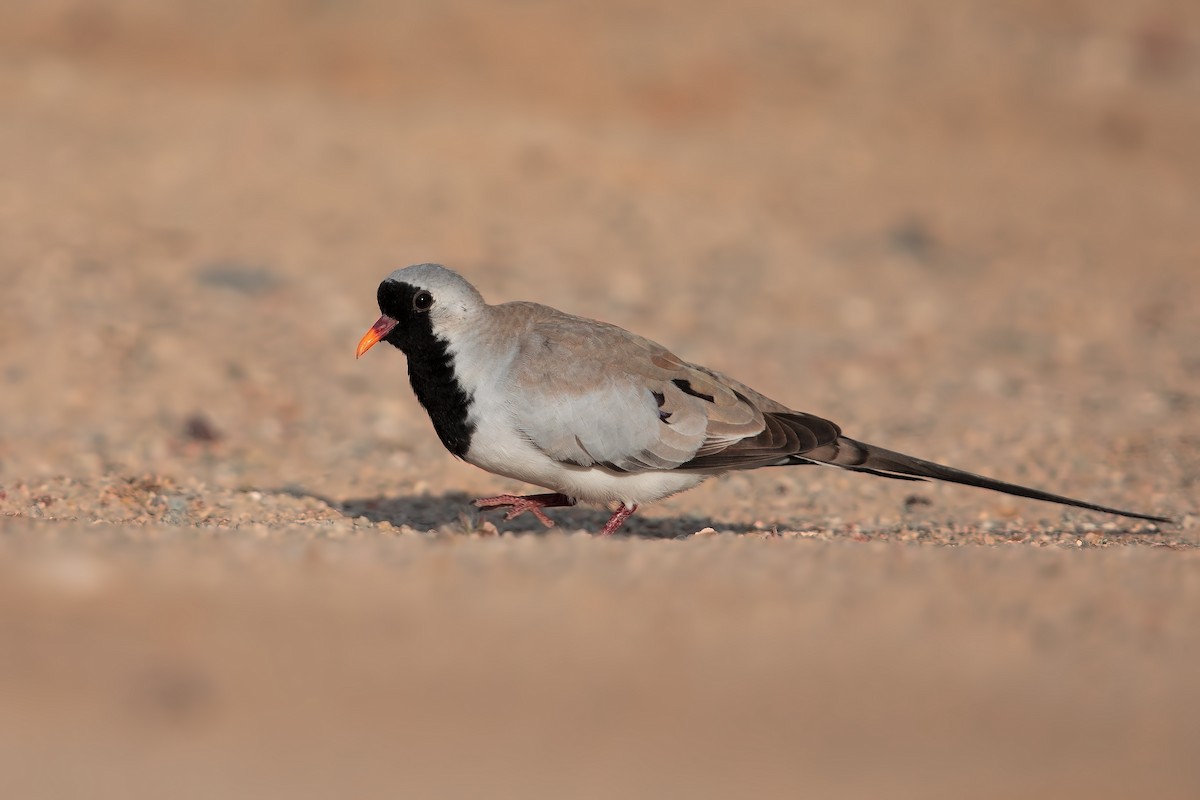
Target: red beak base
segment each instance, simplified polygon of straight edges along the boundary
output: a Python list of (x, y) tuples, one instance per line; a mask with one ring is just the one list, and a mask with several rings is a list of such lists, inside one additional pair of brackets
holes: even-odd
[(361, 357), (367, 351), (390, 333), (398, 323), (398, 321), (385, 315), (380, 317), (368, 331), (363, 335), (358, 344), (356, 352), (356, 359)]

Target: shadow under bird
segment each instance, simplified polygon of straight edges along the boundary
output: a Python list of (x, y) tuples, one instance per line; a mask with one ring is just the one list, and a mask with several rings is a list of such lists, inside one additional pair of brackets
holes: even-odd
[(895, 479), (947, 481), (1090, 510), (1164, 523), (1169, 518), (1112, 508), (974, 474), (851, 439), (832, 421), (791, 409), (714, 370), (683, 361), (661, 345), (610, 324), (570, 315), (540, 304), (520, 301), (490, 306), (466, 279), (439, 264), (419, 264), (394, 271), (378, 286), (377, 299), (382, 315), (358, 343), (357, 357), (384, 340), (405, 353), (411, 386), (443, 444), (453, 455), (487, 471), (550, 489), (551, 493), (525, 496), (503, 495), (476, 500), (478, 508), (508, 508), (507, 520), (528, 511), (548, 527), (554, 526), (542, 509), (584, 502), (615, 508), (602, 533), (612, 535), (639, 506), (691, 488), (711, 477), (730, 471), (772, 466), (821, 464)]

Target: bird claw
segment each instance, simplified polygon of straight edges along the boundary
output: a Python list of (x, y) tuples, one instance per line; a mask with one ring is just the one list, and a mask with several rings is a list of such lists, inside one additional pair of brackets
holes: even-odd
[[(508, 494), (474, 500), (474, 505), (480, 509), (501, 508), (510, 508), (505, 516), (505, 520), (511, 520), (526, 512), (532, 513), (546, 528), (553, 528), (556, 524), (544, 514), (542, 509), (549, 507), (557, 507), (572, 506), (576, 504), (576, 500), (560, 493), (546, 494), (522, 496)], [(638, 506), (634, 505), (628, 507), (622, 504), (618, 506), (600, 532), (600, 536), (610, 536), (620, 529), (628, 517), (636, 511)]]
[(505, 514), (505, 520), (511, 520), (526, 512), (532, 513), (545, 527), (551, 528), (556, 525), (541, 509), (548, 507), (557, 507), (574, 505), (574, 500), (560, 494), (528, 495), (527, 496), (505, 495), (479, 499), (473, 502), (475, 506), (482, 509), (499, 508), (507, 508), (512, 509)]

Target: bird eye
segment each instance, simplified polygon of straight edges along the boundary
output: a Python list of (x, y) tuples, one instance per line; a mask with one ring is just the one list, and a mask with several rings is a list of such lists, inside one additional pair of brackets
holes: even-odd
[(418, 311), (427, 311), (433, 304), (434, 300), (430, 292), (426, 291), (420, 291), (413, 297), (413, 308)]

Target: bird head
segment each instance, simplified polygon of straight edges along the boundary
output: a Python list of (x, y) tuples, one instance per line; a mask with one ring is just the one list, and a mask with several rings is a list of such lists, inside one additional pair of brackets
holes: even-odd
[(380, 341), (385, 341), (406, 352), (435, 338), (444, 339), (469, 322), (470, 316), (486, 304), (477, 290), (457, 273), (438, 264), (419, 264), (396, 270), (381, 282), (377, 291), (377, 301), (382, 315), (358, 342), (356, 359)]

